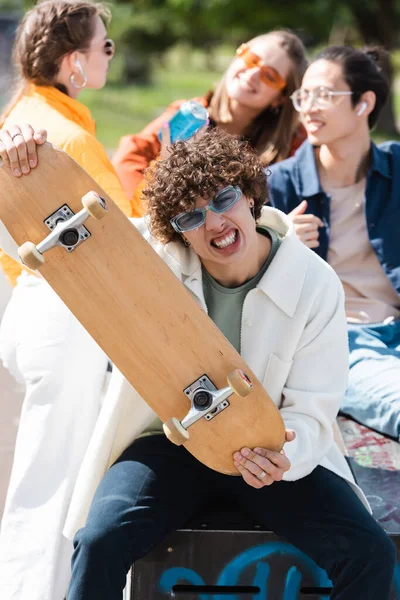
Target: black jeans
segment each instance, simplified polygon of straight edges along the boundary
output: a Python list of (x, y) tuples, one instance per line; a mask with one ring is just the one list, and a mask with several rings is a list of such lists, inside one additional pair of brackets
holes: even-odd
[(226, 476), (210, 470), (195, 459), (182, 447), (175, 447), (162, 434), (142, 438), (134, 442), (110, 469), (99, 486), (90, 509), (86, 526), (77, 532), (74, 542), (75, 549), (72, 561), (72, 578), (67, 598), (71, 600), (121, 600), (127, 573), (132, 564), (150, 551), (170, 532), (182, 526), (197, 511), (216, 497), (225, 495), (234, 500), (248, 513), (296, 546), (326, 570), (334, 586), (331, 598), (338, 600), (388, 600), (396, 559), (396, 550), (390, 539), (367, 511), (351, 488), (344, 480), (322, 467), (317, 467), (309, 476), (294, 482), (276, 482), (259, 490), (251, 487), (240, 477)]

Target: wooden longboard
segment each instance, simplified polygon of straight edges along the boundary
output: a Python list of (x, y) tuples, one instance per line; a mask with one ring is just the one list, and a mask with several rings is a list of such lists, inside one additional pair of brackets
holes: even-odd
[(181, 421), (190, 409), (190, 401), (182, 391), (205, 373), (217, 388), (227, 387), (227, 375), (235, 369), (242, 369), (253, 383), (253, 390), (245, 399), (234, 394), (229, 399), (229, 406), (209, 421), (202, 417), (188, 429), (190, 436), (184, 445), (196, 458), (214, 470), (227, 474), (238, 474), (232, 460), (232, 453), (244, 446), (281, 450), (285, 433), (280, 413), (258, 380), (243, 360), (180, 282), (122, 212), (88, 174), (64, 152), (46, 144), (39, 148), (39, 166), (27, 176), (16, 179), (5, 166), (0, 169), (0, 218), (18, 246), (28, 241), (37, 245), (51, 233), (44, 221), (65, 203), (75, 214), (82, 210), (82, 197), (92, 190), (104, 198), (108, 209), (106, 216), (100, 220), (90, 217), (83, 223), (91, 235), (70, 252), (59, 245), (43, 253), (45, 262), (40, 268), (41, 274), (118, 368), (164, 423), (173, 416)]

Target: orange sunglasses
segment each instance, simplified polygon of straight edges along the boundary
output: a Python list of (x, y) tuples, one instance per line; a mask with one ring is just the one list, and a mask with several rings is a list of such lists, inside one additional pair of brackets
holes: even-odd
[(248, 69), (254, 68), (256, 67), (260, 69), (260, 77), (263, 82), (270, 87), (279, 91), (281, 91), (286, 85), (286, 80), (271, 66), (262, 65), (262, 59), (255, 53), (251, 52), (248, 44), (244, 43), (236, 50), (236, 55), (243, 60)]

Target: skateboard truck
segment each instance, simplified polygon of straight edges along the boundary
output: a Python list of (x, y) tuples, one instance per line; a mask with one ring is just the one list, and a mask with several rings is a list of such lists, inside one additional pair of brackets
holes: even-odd
[(171, 418), (163, 424), (164, 433), (170, 441), (179, 446), (189, 439), (189, 433), (187, 429), (196, 422), (202, 418), (204, 418), (209, 421), (230, 405), (228, 398), (234, 393), (241, 397), (245, 397), (252, 391), (253, 387), (251, 382), (247, 376), (241, 370), (236, 369), (227, 376), (227, 380), (228, 386), (218, 390), (207, 376), (203, 375), (184, 390), (191, 402), (191, 408), (184, 418), (180, 421), (174, 417)]
[(69, 253), (90, 237), (90, 233), (82, 224), (91, 216), (97, 220), (104, 217), (108, 210), (105, 200), (95, 192), (91, 191), (82, 197), (82, 201), (83, 209), (75, 215), (66, 203), (43, 221), (52, 232), (45, 239), (36, 246), (33, 242), (27, 241), (18, 248), (18, 254), (25, 265), (34, 270), (38, 269), (45, 261), (43, 254), (47, 251), (56, 246), (63, 246)]

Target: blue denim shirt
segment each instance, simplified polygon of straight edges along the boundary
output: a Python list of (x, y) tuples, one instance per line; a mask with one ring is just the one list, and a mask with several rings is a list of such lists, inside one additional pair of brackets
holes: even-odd
[[(367, 175), (365, 215), (369, 239), (386, 275), (396, 291), (400, 295), (400, 143), (391, 141), (379, 145), (371, 144), (372, 162)], [(272, 205), (288, 214), (305, 199), (308, 203), (307, 213), (315, 214), (323, 221), (325, 226), (319, 230), (319, 238), (320, 246), (314, 250), (325, 260), (327, 259), (330, 225), (330, 196), (322, 189), (319, 179), (315, 159), (313, 146), (306, 140), (293, 157), (273, 165), (267, 168), (270, 201)]]

